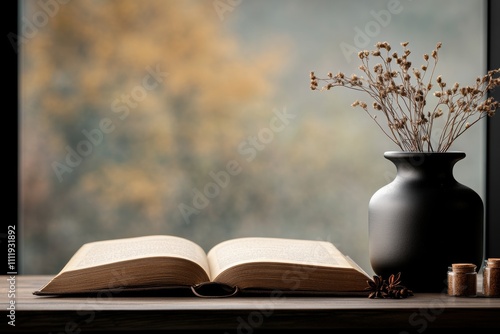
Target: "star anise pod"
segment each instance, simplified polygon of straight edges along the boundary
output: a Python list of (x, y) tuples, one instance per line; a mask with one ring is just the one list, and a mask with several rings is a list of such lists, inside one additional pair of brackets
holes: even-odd
[(375, 275), (374, 275), (372, 280), (367, 280), (368, 287), (364, 289), (370, 292), (368, 296), (368, 298), (384, 298), (387, 294), (386, 287), (386, 283), (382, 278), (381, 276)]
[(394, 274), (390, 275), (387, 281), (382, 278), (382, 277), (377, 275), (373, 276), (373, 280), (367, 280), (368, 286), (365, 290), (370, 291), (368, 298), (391, 298), (395, 299), (406, 298), (413, 295), (412, 291), (401, 284), (401, 272), (395, 275)]
[(388, 280), (388, 288), (390, 289), (397, 288), (401, 283), (400, 276), (401, 278), (401, 272), (397, 273), (399, 274), (393, 275), (395, 274), (390, 275), (389, 279)]
[(393, 274), (389, 277), (387, 285), (387, 293), (390, 299), (391, 298), (405, 298), (413, 295), (413, 292), (401, 284), (401, 272), (399, 272), (399, 273), (395, 275)]
[(392, 290), (388, 293), (391, 297), (388, 298), (396, 298), (394, 299), (406, 298), (410, 296), (413, 296), (413, 292), (405, 287), (401, 287), (403, 288), (396, 290)]

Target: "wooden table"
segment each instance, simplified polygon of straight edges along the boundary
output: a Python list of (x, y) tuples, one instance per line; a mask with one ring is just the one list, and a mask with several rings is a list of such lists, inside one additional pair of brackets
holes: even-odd
[[(183, 297), (70, 297), (62, 298), (33, 296), (32, 292), (48, 281), (51, 276), (15, 276), (15, 297), (9, 296), (9, 276), (1, 276), (0, 293), (1, 316), (0, 332), (33, 331), (59, 333), (77, 333), (89, 331), (137, 330), (186, 331), (210, 330), (220, 333), (256, 333), (281, 329), (296, 330), (309, 333), (315, 330), (331, 333), (338, 329), (369, 329), (385, 328), (387, 333), (429, 333), (446, 328), (471, 328), (483, 334), (500, 328), (500, 298), (487, 298), (480, 296), (472, 298), (451, 297), (443, 293), (423, 293), (404, 299), (369, 299), (365, 297), (245, 297), (213, 298)], [(11, 311), (7, 309), (11, 301), (15, 302), (15, 328), (8, 324)]]

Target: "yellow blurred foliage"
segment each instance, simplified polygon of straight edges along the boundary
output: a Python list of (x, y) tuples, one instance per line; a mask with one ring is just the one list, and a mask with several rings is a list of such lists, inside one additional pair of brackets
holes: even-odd
[[(223, 29), (210, 1), (145, 1), (124, 0), (120, 1), (73, 1), (59, 6), (58, 11), (38, 33), (22, 45), (21, 79), (22, 155), (21, 173), (22, 211), (26, 242), (30, 250), (51, 248), (54, 266), (67, 260), (59, 252), (69, 247), (52, 242), (64, 234), (74, 244), (80, 244), (89, 238), (151, 233), (182, 233), (185, 224), (179, 214), (178, 205), (182, 202), (191, 203), (193, 187), (202, 187), (209, 171), (219, 168), (235, 157), (237, 145), (243, 135), (241, 129), (247, 125), (240, 116), (242, 110), (247, 110), (244, 120), (252, 119), (256, 123), (264, 116), (267, 121), (272, 106), (262, 107), (273, 93), (273, 78), (279, 73), (282, 56), (277, 49), (263, 54), (242, 54), (236, 39)], [(23, 15), (27, 18), (40, 9), (34, 1), (23, 1)], [(33, 272), (44, 272), (43, 264), (36, 267), (33, 252), (27, 252), (26, 261)], [(258, 99), (260, 109), (248, 108)], [(60, 236), (50, 236), (56, 230)]]

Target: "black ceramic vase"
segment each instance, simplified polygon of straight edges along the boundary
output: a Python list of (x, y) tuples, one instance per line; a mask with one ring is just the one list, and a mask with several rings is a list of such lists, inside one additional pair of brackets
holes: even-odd
[(378, 190), (372, 197), (369, 203), (369, 255), (372, 268), (377, 275), (387, 278), (392, 274), (401, 273), (402, 284), (415, 292), (446, 292), (448, 267), (453, 263), (473, 263), (480, 269), (483, 258), (483, 218), (484, 210), (482, 198), (472, 189), (456, 181), (453, 175), (453, 166), (467, 155), (462, 152), (427, 153), (397, 152), (385, 152), (384, 157), (394, 163), (397, 169), (396, 177), (392, 182)]

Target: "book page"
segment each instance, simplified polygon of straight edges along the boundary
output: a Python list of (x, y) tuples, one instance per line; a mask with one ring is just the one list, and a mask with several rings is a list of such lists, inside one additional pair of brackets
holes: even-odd
[(209, 274), (209, 269), (206, 254), (202, 248), (194, 242), (180, 237), (170, 236), (155, 235), (150, 236), (101, 241), (88, 243), (82, 246), (74, 255), (63, 269), (62, 271), (74, 270), (122, 261), (151, 257), (175, 257), (190, 260), (197, 263)]
[(242, 238), (225, 241), (213, 247), (208, 253), (208, 259), (212, 279), (227, 268), (243, 263), (254, 262), (273, 262), (292, 263), (304, 265), (317, 265), (322, 266), (352, 268), (352, 265), (348, 262), (343, 254), (330, 242), (314, 240), (306, 240), (290, 239), (249, 237), (251, 238)]

